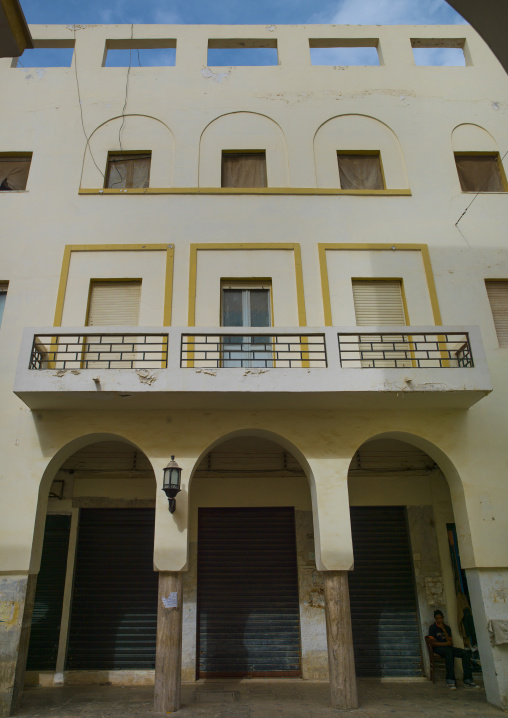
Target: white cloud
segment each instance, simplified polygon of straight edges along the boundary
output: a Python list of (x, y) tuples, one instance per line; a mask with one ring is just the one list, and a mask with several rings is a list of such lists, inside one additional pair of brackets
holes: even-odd
[(160, 8), (155, 10), (153, 14), (153, 22), (157, 23), (166, 24), (176, 24), (184, 22), (178, 12)]
[(99, 19), (101, 24), (110, 24), (112, 21), (113, 11), (109, 8), (98, 8)]
[(444, 0), (337, 0), (328, 4), (327, 8), (314, 16), (312, 21), (321, 23), (344, 24), (390, 25), (395, 24), (454, 24), (465, 22)]

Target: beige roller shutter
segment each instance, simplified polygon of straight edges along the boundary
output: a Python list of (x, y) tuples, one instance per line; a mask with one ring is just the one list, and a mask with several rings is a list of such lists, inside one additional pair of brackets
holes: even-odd
[(500, 280), (486, 280), (486, 286), (492, 313), (496, 331), (500, 347), (508, 347), (508, 281)]
[[(353, 280), (353, 294), (357, 326), (378, 326), (389, 325), (402, 326), (407, 324), (402, 297), (402, 289), (400, 280)], [(399, 368), (411, 366), (411, 361), (408, 357), (408, 347), (402, 335), (387, 335), (363, 335), (359, 346), (362, 356), (359, 366), (366, 368)]]
[(402, 298), (401, 282), (397, 280), (353, 280), (353, 294), (357, 326), (396, 325), (407, 325)]
[(139, 313), (141, 293), (141, 281), (99, 281), (92, 284), (90, 299), (89, 312), (87, 326), (136, 326), (139, 322)]
[[(131, 281), (98, 281), (92, 282), (87, 326), (137, 326), (139, 322), (139, 315), (141, 292), (141, 280)], [(102, 335), (96, 339), (91, 336), (86, 339), (86, 350), (84, 354), (84, 359), (88, 368), (135, 368), (137, 359), (136, 346), (138, 342), (138, 337), (130, 335), (121, 339), (121, 343), (117, 344), (114, 336)]]

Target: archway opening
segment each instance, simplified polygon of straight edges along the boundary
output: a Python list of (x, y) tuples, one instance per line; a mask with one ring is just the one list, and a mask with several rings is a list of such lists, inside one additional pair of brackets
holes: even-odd
[[(31, 684), (66, 682), (67, 670), (87, 672), (80, 679), (85, 682), (113, 682), (118, 671), (132, 670), (141, 671), (154, 669), (157, 608), (157, 574), (153, 570), (153, 545), (156, 483), (152, 467), (144, 453), (132, 444), (113, 437), (84, 445), (62, 461), (49, 487), (44, 535), (35, 539), (34, 554), (41, 553), (28, 653), (26, 683)], [(43, 481), (39, 502), (47, 499)]]
[[(474, 647), (476, 643), (465, 574), (461, 567), (453, 507), (447, 479), (442, 469), (427, 452), (410, 442), (388, 436), (369, 440), (360, 447), (353, 457), (348, 476), (354, 559), (354, 570), (350, 575), (350, 595), (356, 670), (359, 676), (382, 676), (405, 677), (429, 674), (429, 659), (425, 639), (436, 609), (443, 610), (453, 631), (455, 644)], [(458, 615), (457, 604), (464, 608)]]
[(275, 436), (246, 435), (242, 433), (216, 443), (202, 455), (195, 469), (190, 487), (189, 548), (189, 572), (186, 578), (186, 599), (191, 610), (195, 611), (196, 635), (184, 634), (183, 674), (192, 677), (326, 677), (327, 658), (322, 593), (315, 568), (312, 505), (308, 479), (301, 463), (290, 449), (278, 442)]

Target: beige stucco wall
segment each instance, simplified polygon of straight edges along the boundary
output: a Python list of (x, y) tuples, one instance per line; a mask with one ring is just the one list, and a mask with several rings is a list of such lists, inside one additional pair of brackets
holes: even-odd
[[(131, 26), (32, 27), (36, 39), (76, 39), (77, 73), (85, 133), (77, 97), (76, 68), (13, 69), (9, 60), (0, 60), (2, 152), (34, 152), (26, 192), (0, 192), (3, 240), (0, 250), (0, 281), (10, 282), (0, 335), (0, 439), (1, 445), (0, 574), (37, 573), (48, 489), (62, 461), (78, 447), (103, 436), (118, 436), (140, 447), (151, 461), (158, 485), (154, 563), (161, 570), (187, 569), (192, 471), (207, 448), (232, 432), (268, 432), (293, 450), (307, 473), (309, 494), (298, 510), (312, 510), (318, 569), (350, 569), (353, 559), (347, 507), (359, 488), (347, 485), (350, 459), (365, 440), (386, 433), (415, 443), (434, 457), (448, 483), (465, 568), (503, 572), (508, 567), (506, 462), (507, 350), (499, 347), (483, 280), (508, 278), (508, 254), (506, 246), (507, 194), (480, 194), (457, 224), (474, 195), (461, 192), (452, 151), (506, 151), (507, 77), (478, 36), (469, 27), (243, 27), (244, 36), (278, 39), (279, 66), (206, 69), (207, 37), (237, 37), (237, 27), (135, 26), (134, 37), (176, 37), (176, 67), (131, 69), (122, 148), (152, 149), (151, 187), (175, 192), (110, 195), (101, 191), (106, 152), (121, 150), (116, 134), (124, 104), (127, 68), (102, 68), (106, 39), (130, 38)], [(23, 328), (53, 325), (65, 245), (161, 244), (174, 246), (172, 325), (188, 326), (189, 303), (196, 299), (196, 324), (218, 326), (220, 278), (271, 278), (275, 326), (299, 324), (294, 249), (198, 251), (197, 268), (192, 262), (191, 244), (287, 243), (300, 248), (307, 327), (326, 323), (317, 243), (428, 244), (436, 296), (421, 271), (419, 252), (383, 250), (374, 254), (328, 251), (333, 320), (353, 325), (351, 278), (357, 276), (393, 276), (403, 278), (411, 323), (434, 324), (431, 299), (437, 299), (444, 325), (480, 325), (495, 392), (467, 410), (406, 405), (403, 393), (388, 411), (366, 404), (333, 410), (289, 409), (283, 396), (255, 410), (245, 410), (240, 392), (235, 405), (176, 409), (170, 405), (152, 410), (112, 410), (98, 391), (94, 410), (76, 411), (71, 398), (64, 410), (32, 412), (11, 392)], [(63, 308), (63, 323), (83, 324), (90, 278), (143, 278), (142, 324), (160, 326), (164, 304), (165, 278), (161, 253), (141, 248), (136, 252), (91, 251), (72, 258)], [(339, 185), (330, 154), (366, 142), (366, 129), (375, 126), (388, 188), (412, 191), (372, 196), (319, 193)], [(245, 140), (245, 149), (267, 148), (269, 187), (267, 194), (232, 194), (218, 190), (219, 153)], [(307, 39), (333, 37), (379, 37), (382, 64), (378, 67), (312, 67)], [(415, 67), (409, 40), (413, 37), (466, 37), (471, 61), (465, 68)], [(163, 467), (173, 452), (183, 468), (183, 489), (172, 517), (160, 485)], [(377, 490), (368, 484), (358, 500), (373, 501)], [(87, 135), (99, 172), (85, 151)], [(189, 296), (189, 284), (195, 270), (196, 297)], [(79, 188), (98, 189), (96, 194), (79, 194)], [(444, 562), (443, 539), (438, 537), (439, 555)], [(417, 505), (428, 505), (417, 488)], [(480, 133), (461, 126), (479, 125)], [(445, 370), (441, 390), (446, 401)], [(215, 193), (197, 192), (215, 186)]]

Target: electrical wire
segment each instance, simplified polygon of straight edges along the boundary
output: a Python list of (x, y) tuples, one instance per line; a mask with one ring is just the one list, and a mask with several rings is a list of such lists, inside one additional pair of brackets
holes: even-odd
[[(127, 105), (128, 97), (129, 77), (132, 64), (132, 46), (129, 51), (129, 66), (127, 71), (125, 91), (125, 98), (123, 107), (122, 112), (122, 122), (119, 131), (119, 139), (120, 151), (122, 151), (122, 146), (121, 135), (125, 122), (125, 110)], [(131, 42), (133, 39), (133, 24), (131, 24)], [(139, 50), (138, 55), (139, 57)]]
[(84, 119), (82, 105), (79, 83), (78, 74), (77, 60), (76, 41), (76, 26), (75, 23), (73, 27), (74, 43), (74, 62), (75, 74), (78, 98), (79, 105), (81, 118), (81, 122), (83, 131), (86, 140), (85, 151), (85, 155), (87, 148), (90, 153), (92, 159), (98, 171), (99, 171), (103, 178), (105, 178), (104, 172), (100, 168), (97, 163), (93, 155), (90, 145), (90, 139), (87, 135), (84, 123)]
[[(455, 224), (457, 226), (472, 204), (483, 190), (492, 176), (496, 170), (494, 168), (486, 179), (484, 183), (480, 189), (475, 195), (464, 211), (460, 216)], [(508, 153), (508, 150), (501, 158), (500, 162), (502, 162)]]

